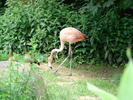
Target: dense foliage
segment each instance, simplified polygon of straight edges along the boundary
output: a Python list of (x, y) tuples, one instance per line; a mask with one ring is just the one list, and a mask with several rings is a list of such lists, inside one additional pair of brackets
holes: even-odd
[[(132, 10), (132, 6), (133, 2), (127, 3), (131, 0), (122, 0), (120, 3), (116, 0), (85, 0), (78, 2), (78, 0), (72, 0), (71, 2), (55, 0), (7, 0), (7, 8), (4, 15), (0, 16), (0, 40), (1, 44), (0, 45), (0, 49), (8, 53), (8, 45), (13, 44), (15, 48), (15, 52), (19, 53), (23, 53), (23, 49), (22, 43), (26, 42), (35, 46), (36, 51), (45, 54), (49, 54), (53, 48), (59, 48), (60, 43), (59, 42), (59, 32), (62, 28), (67, 27), (74, 27), (80, 30), (90, 38), (86, 41), (84, 41), (74, 44), (73, 45), (73, 56), (76, 62), (81, 64), (84, 63), (95, 63), (101, 61), (108, 62), (106, 63), (113, 64), (111, 63), (120, 64), (124, 62), (126, 58), (125, 53), (126, 49), (129, 45), (133, 46), (133, 15), (125, 12), (128, 10)], [(68, 44), (66, 42), (66, 47), (64, 51), (59, 55), (65, 54), (67, 55)]]
[[(17, 99), (22, 100), (44, 100), (48, 97), (46, 97), (44, 84), (42, 86), (41, 82), (44, 80), (37, 80), (41, 77), (37, 77), (41, 74), (38, 73), (38, 70), (36, 66), (34, 65), (30, 65), (30, 70), (28, 70), (29, 66), (27, 66), (21, 65), (24, 63), (16, 63), (8, 62), (10, 63), (9, 66), (5, 67), (3, 71), (1, 71), (0, 82), (0, 99), (3, 100), (19, 100)], [(38, 86), (40, 85), (41, 87), (41, 89), (43, 93), (42, 97), (39, 97), (38, 94), (39, 94), (38, 91), (40, 91)], [(44, 99), (38, 99), (40, 98), (46, 98)], [(6, 61), (5, 65), (7, 63)]]

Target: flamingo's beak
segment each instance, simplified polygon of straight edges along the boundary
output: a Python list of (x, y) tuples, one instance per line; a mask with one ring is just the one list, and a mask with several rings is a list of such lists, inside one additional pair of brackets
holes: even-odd
[(52, 65), (50, 61), (48, 61), (48, 68), (49, 66), (52, 70)]

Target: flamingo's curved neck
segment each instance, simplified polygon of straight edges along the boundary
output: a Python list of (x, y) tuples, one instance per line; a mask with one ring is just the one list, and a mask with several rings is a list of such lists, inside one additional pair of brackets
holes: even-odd
[(58, 49), (53, 49), (51, 52), (50, 57), (53, 57), (54, 52), (61, 52), (64, 48), (64, 42), (62, 41), (60, 41), (61, 45), (62, 46)]

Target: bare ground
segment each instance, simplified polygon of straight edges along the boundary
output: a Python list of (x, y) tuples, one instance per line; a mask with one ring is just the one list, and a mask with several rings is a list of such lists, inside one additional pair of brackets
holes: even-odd
[[(88, 79), (92, 77), (99, 77), (104, 79), (108, 79), (110, 78), (115, 74), (119, 74), (123, 72), (123, 68), (119, 67), (120, 68), (109, 67), (105, 67), (95, 70), (92, 68), (96, 66), (92, 66), (89, 70), (84, 70), (81, 68), (81, 64), (79, 68), (78, 66), (77, 70), (76, 68), (72, 68), (72, 76), (66, 76), (70, 73), (70, 69), (66, 67), (62, 66), (61, 67), (56, 74), (58, 78), (59, 77), (63, 77), (73, 80), (84, 80)], [(53, 64), (54, 68), (53, 66), (53, 69), (50, 69), (47, 65), (47, 63), (43, 63), (38, 67), (41, 68), (42, 71), (46, 71), (51, 72), (51, 73), (55, 71), (55, 70), (58, 66), (58, 64)], [(84, 65), (83, 65), (82, 67), (88, 67)]]

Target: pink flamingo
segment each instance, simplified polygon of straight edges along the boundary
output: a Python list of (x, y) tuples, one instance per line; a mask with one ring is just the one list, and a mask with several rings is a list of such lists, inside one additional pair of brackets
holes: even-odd
[(53, 49), (51, 52), (50, 56), (48, 58), (48, 65), (52, 70), (52, 65), (51, 65), (53, 58), (54, 51), (55, 52), (61, 52), (64, 48), (64, 43), (67, 42), (69, 43), (69, 50), (67, 58), (60, 64), (54, 72), (55, 73), (59, 70), (60, 66), (62, 66), (63, 63), (69, 58), (70, 58), (70, 74), (67, 76), (72, 76), (71, 64), (72, 62), (72, 53), (71, 44), (82, 40), (85, 39), (89, 38), (84, 34), (82, 33), (77, 29), (72, 27), (67, 27), (69, 28), (65, 28), (60, 31), (60, 39), (61, 47), (58, 49)]

